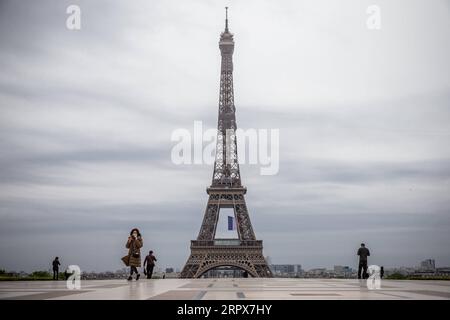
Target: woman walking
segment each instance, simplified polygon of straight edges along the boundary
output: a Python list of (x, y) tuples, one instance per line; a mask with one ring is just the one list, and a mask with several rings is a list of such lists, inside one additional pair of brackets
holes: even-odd
[(140, 249), (143, 245), (143, 240), (139, 231), (137, 228), (131, 229), (131, 231), (127, 241), (126, 246), (129, 250), (128, 254), (129, 256), (130, 275), (127, 281), (131, 281), (133, 273), (136, 273), (136, 281), (139, 280), (140, 275), (137, 269), (139, 267), (141, 267), (141, 258)]

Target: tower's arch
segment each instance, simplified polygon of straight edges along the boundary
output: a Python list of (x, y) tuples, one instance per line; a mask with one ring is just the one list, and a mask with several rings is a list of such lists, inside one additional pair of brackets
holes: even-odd
[(215, 263), (205, 264), (203, 267), (202, 265), (198, 271), (197, 270), (196, 278), (199, 278), (206, 273), (211, 270), (221, 267), (234, 267), (242, 270), (248, 272), (248, 274), (252, 276), (253, 277), (258, 277), (258, 275), (254, 269), (251, 266), (244, 263), (237, 263), (229, 262), (225, 263), (217, 262), (213, 262)]
[(255, 270), (252, 269), (251, 266), (246, 265), (242, 263), (234, 263), (230, 262), (224, 263), (216, 262), (211, 264), (210, 264), (200, 268), (197, 272), (196, 278), (199, 278), (209, 271), (222, 267), (233, 267), (239, 269), (243, 271), (247, 271), (248, 274), (255, 278), (259, 277)]

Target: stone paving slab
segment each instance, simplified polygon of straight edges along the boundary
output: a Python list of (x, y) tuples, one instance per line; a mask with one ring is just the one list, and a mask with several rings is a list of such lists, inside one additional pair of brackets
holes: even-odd
[(125, 299), (146, 300), (161, 300), (165, 299), (178, 300), (214, 300), (218, 299), (231, 300), (259, 299), (288, 300), (387, 300), (450, 300), (450, 281), (414, 280), (397, 281), (391, 280), (383, 280), (380, 290), (368, 290), (365, 281), (346, 279), (284, 279), (280, 278), (264, 279), (249, 278), (245, 279), (143, 279), (136, 281), (128, 282), (124, 280), (81, 280), (81, 290), (68, 290), (65, 281), (20, 281), (0, 282), (0, 299), (29, 300), (119, 300)]

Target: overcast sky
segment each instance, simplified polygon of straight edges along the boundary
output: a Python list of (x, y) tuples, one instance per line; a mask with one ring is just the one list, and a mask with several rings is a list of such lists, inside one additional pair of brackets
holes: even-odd
[[(197, 237), (207, 200), (206, 188), (211, 183), (212, 165), (174, 165), (171, 161), (171, 132), (182, 127), (192, 131), (194, 121), (203, 121), (205, 129), (216, 127), (220, 66), (219, 36), (224, 26), (224, 5), (229, 5), (230, 29), (235, 35), (234, 82), (238, 127), (280, 129), (280, 170), (276, 176), (261, 176), (258, 165), (240, 165), (243, 184), (248, 188), (247, 205), (257, 238), (264, 240), (264, 253), (275, 263), (299, 263), (305, 268), (357, 265), (356, 251), (363, 240), (372, 252), (369, 263), (387, 266), (416, 265), (423, 259), (434, 258), (438, 266), (450, 266), (450, 129), (450, 6), (448, 0), (247, 1), (10, 1), (0, 0), (0, 269), (29, 271), (49, 268), (51, 259), (58, 254), (64, 266), (77, 263), (83, 271), (121, 269), (120, 257), (127, 253), (123, 245), (132, 226), (141, 228), (146, 250), (154, 249), (160, 267), (182, 267), (188, 257), (190, 240)], [(66, 7), (73, 3), (81, 7), (81, 31), (66, 29)], [(368, 30), (366, 7), (376, 3), (381, 9), (381, 30)]]

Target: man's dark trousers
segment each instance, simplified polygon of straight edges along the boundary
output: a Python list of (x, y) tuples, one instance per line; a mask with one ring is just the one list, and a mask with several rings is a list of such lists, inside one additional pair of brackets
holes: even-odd
[(147, 265), (146, 269), (147, 275), (147, 279), (151, 279), (153, 271), (154, 265)]
[[(358, 274), (358, 279), (364, 279), (366, 278), (368, 266), (367, 265), (367, 260), (361, 260), (359, 261)], [(361, 272), (361, 271), (363, 271), (362, 275)]]

